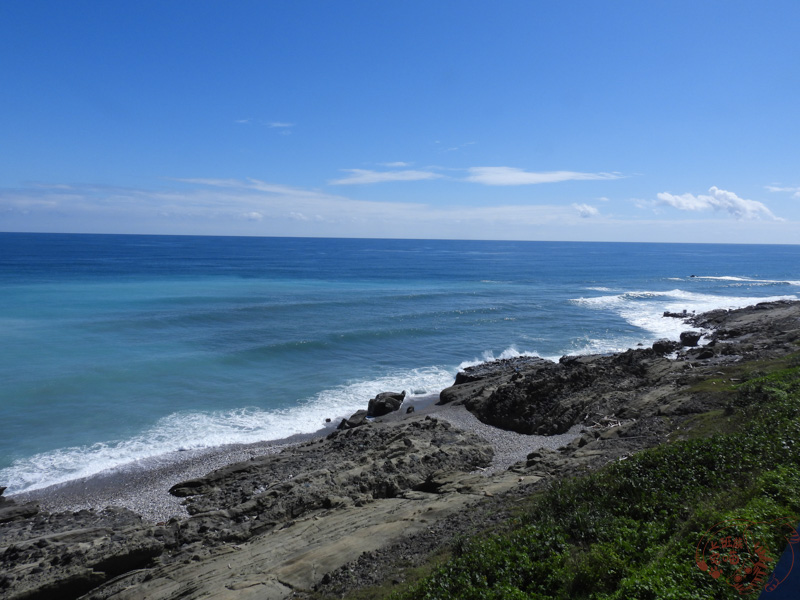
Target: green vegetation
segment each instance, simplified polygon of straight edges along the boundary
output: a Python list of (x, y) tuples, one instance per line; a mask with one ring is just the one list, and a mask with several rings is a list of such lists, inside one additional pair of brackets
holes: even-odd
[[(755, 378), (731, 387), (728, 409), (701, 415), (691, 421), (692, 435), (621, 461), (584, 478), (554, 483), (548, 490), (533, 497), (503, 531), (456, 543), (452, 557), (426, 578), (393, 596), (398, 599), (581, 599), (673, 599), (741, 598), (740, 592), (723, 580), (733, 581), (732, 566), (717, 580), (696, 565), (696, 549), (705, 532), (720, 522), (738, 519), (727, 531), (734, 537), (745, 535), (743, 527), (754, 522), (749, 533), (775, 561), (786, 545), (786, 533), (774, 520), (793, 522), (800, 514), (800, 367), (783, 364), (779, 370), (761, 368)], [(738, 553), (743, 565), (755, 562), (752, 545)]]

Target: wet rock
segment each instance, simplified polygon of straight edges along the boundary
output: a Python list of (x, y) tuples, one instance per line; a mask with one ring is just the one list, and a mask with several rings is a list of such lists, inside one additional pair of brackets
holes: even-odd
[(682, 345), (686, 347), (693, 347), (697, 345), (701, 337), (702, 337), (702, 333), (697, 331), (685, 331), (680, 334), (680, 340)]
[(369, 401), (367, 412), (367, 417), (379, 417), (399, 409), (405, 399), (406, 391), (400, 393), (390, 392), (384, 392), (379, 394), (374, 398)]
[(674, 312), (666, 311), (663, 313), (663, 317), (670, 318), (678, 318), (685, 319), (693, 315), (695, 313), (690, 313), (685, 309), (681, 312)]
[(539, 366), (550, 364), (552, 362), (539, 357), (529, 356), (521, 356), (509, 359), (502, 359), (491, 361), (468, 367), (458, 373), (453, 385), (455, 386), (501, 376), (506, 375), (513, 375), (522, 371), (526, 371)]
[(680, 343), (667, 339), (660, 339), (653, 343), (652, 348), (655, 353), (663, 356), (664, 355), (669, 354), (681, 348), (681, 344)]
[(343, 430), (350, 429), (364, 425), (368, 423), (366, 419), (367, 415), (367, 410), (359, 410), (347, 419), (342, 419), (342, 420), (337, 427), (337, 430)]

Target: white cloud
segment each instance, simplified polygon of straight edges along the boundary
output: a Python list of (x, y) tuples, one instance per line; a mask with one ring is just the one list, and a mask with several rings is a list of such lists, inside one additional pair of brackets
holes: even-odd
[(656, 194), (660, 205), (666, 205), (684, 211), (699, 211), (710, 210), (726, 212), (738, 219), (755, 219), (765, 217), (774, 220), (783, 220), (776, 216), (761, 202), (738, 197), (735, 193), (720, 189), (713, 185), (709, 190), (709, 195), (695, 195), (688, 193), (680, 195), (676, 195), (665, 192)]
[(793, 198), (800, 198), (800, 187), (788, 187), (770, 186), (766, 186), (766, 189), (772, 192), (786, 192), (791, 193)]
[(696, 241), (768, 243), (796, 243), (797, 221), (737, 221), (722, 215), (718, 218), (636, 219), (609, 218), (600, 211), (593, 215), (593, 205), (515, 204), (501, 202), (481, 205), (471, 203), (438, 205), (434, 203), (353, 199), (343, 196), (252, 179), (172, 179), (159, 189), (128, 188), (96, 185), (33, 185), (17, 188), (0, 188), (0, 229), (7, 231), (52, 231), (216, 235), (262, 235), (287, 236), (485, 239), (539, 239), (623, 241)]
[(573, 208), (577, 210), (581, 218), (588, 218), (595, 217), (599, 216), (600, 212), (597, 208), (587, 204), (573, 204)]
[(295, 123), (281, 122), (268, 122), (267, 125), (270, 128), (289, 128), (294, 127)]
[(622, 178), (620, 173), (588, 173), (569, 171), (539, 172), (531, 172), (511, 167), (472, 167), (468, 169), (471, 174), (467, 177), (467, 181), (490, 185), (500, 186), (517, 185), (525, 185), (562, 182), (573, 180), (608, 180)]
[(342, 185), (365, 184), (399, 181), (412, 181), (436, 179), (441, 177), (441, 175), (430, 171), (413, 170), (391, 171), (386, 171), (382, 172), (370, 170), (358, 169), (346, 169), (342, 171), (352, 174), (348, 176), (340, 179), (330, 181), (329, 183), (333, 185)]
[(382, 166), (392, 168), (398, 168), (407, 167), (411, 166), (411, 163), (404, 162), (400, 161), (394, 161), (396, 162), (392, 162), (378, 163)]

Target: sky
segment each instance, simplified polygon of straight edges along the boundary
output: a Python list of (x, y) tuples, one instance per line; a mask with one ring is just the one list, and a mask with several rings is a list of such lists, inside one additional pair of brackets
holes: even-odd
[(746, 1), (628, 1), (318, 0), (210, 1), (0, 0), (0, 231), (279, 236), (800, 244), (800, 3), (795, 0)]

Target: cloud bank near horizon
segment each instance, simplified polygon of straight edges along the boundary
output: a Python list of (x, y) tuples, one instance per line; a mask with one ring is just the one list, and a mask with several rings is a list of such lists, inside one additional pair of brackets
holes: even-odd
[(547, 183), (555, 183), (569, 181), (610, 180), (622, 178), (622, 173), (590, 173), (571, 171), (532, 172), (517, 168), (501, 166), (502, 167), (472, 167), (468, 169), (470, 174), (466, 180), (486, 185), (499, 186), (531, 185)]
[(709, 210), (725, 212), (738, 219), (759, 219), (763, 217), (777, 221), (784, 220), (777, 216), (762, 202), (741, 198), (732, 192), (720, 189), (713, 185), (709, 190), (709, 195), (694, 195), (690, 193), (675, 195), (667, 192), (657, 193), (658, 204), (672, 207), (682, 211), (705, 211)]
[(0, 231), (57, 231), (83, 233), (132, 233), (322, 237), (397, 237), (412, 238), (633, 241), (723, 241), (727, 238), (755, 242), (765, 237), (775, 243), (795, 243), (797, 222), (782, 221), (763, 204), (714, 187), (709, 196), (658, 194), (658, 200), (642, 207), (651, 209), (663, 204), (693, 213), (712, 212), (699, 218), (668, 219), (661, 216), (649, 219), (633, 209), (633, 201), (617, 202), (604, 198), (604, 212), (588, 202), (497, 202), (493, 199), (478, 205), (463, 202), (442, 206), (431, 202), (355, 199), (321, 190), (289, 186), (255, 179), (169, 178), (161, 189), (140, 189), (109, 186), (52, 184), (0, 189)]
[[(491, 186), (517, 186), (576, 181), (591, 181), (619, 179), (625, 177), (620, 173), (593, 173), (563, 170), (546, 172), (536, 172), (508, 166), (496, 166), (494, 167), (469, 167), (465, 169), (468, 174), (465, 178), (447, 177), (451, 179)], [(329, 185), (355, 185), (404, 181), (417, 181), (444, 178), (443, 174), (437, 172), (434, 167), (421, 170), (401, 170), (379, 171), (364, 169), (343, 169), (349, 176), (329, 181)], [(396, 162), (382, 164), (387, 167), (406, 167), (409, 163)]]

